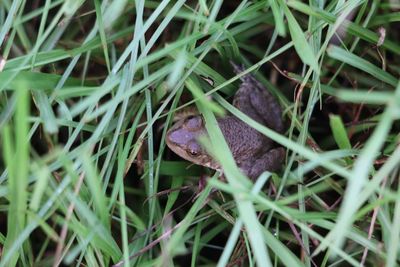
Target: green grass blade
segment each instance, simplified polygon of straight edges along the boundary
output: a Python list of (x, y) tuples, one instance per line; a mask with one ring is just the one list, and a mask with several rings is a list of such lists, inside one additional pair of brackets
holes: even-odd
[(93, 199), (94, 206), (97, 214), (105, 228), (109, 228), (109, 216), (105, 197), (103, 192), (101, 188), (101, 184), (102, 182), (99, 176), (93, 166), (90, 157), (87, 153), (83, 153), (82, 158), (82, 165), (85, 171), (86, 177), (85, 175), (87, 185)]
[(277, 1), (272, 0), (268, 0), (268, 2), (271, 8), (273, 14), (277, 32), (280, 36), (285, 37), (286, 35), (286, 29), (285, 27), (281, 9), (280, 8)]
[(104, 52), (104, 56), (106, 63), (106, 65), (108, 70), (109, 73), (111, 69), (109, 55), (108, 50), (107, 41), (103, 19), (102, 12), (100, 4), (98, 0), (94, 0), (95, 7), (97, 19), (96, 22), (99, 29), (100, 36), (102, 47)]
[[(25, 226), (27, 213), (27, 191), (29, 167), (30, 165), (28, 131), (29, 128), (28, 115), (30, 105), (29, 92), (24, 84), (19, 84), (17, 92), (17, 101), (15, 119), (13, 127), (8, 126), (3, 129), (3, 146), (4, 144), (3, 154), (9, 174), (8, 179), (9, 203), (9, 212), (7, 220), (8, 230), (3, 252), (2, 263), (11, 266), (16, 266), (19, 255), (17, 251), (10, 248), (18, 237), (20, 233)], [(3, 257), (8, 254), (13, 255), (7, 262)], [(11, 135), (15, 136), (13, 139)]]
[(337, 144), (340, 149), (351, 149), (351, 145), (347, 135), (347, 132), (340, 117), (336, 115), (331, 115), (330, 118), (330, 124), (333, 135)]
[(308, 42), (304, 33), (293, 15), (286, 4), (286, 3), (281, 0), (278, 1), (283, 10), (288, 22), (289, 31), (297, 53), (303, 62), (305, 64), (310, 66), (312, 70), (318, 73), (319, 71), (318, 62), (316, 57)]
[(368, 61), (349, 52), (339, 47), (335, 46), (330, 46), (327, 51), (329, 56), (337, 60), (341, 61), (361, 70), (366, 72), (376, 78), (395, 87), (397, 85), (398, 79), (397, 79), (387, 72), (377, 67)]
[(7, 34), (10, 30), (12, 26), (14, 17), (16, 17), (16, 13), (17, 13), (20, 6), (21, 6), (22, 2), (21, 0), (16, 0), (18, 1), (12, 1), (12, 4), (9, 10), (8, 9), (9, 12), (6, 19), (3, 24), (0, 31), (0, 46), (2, 46)]
[(58, 131), (58, 126), (56, 121), (56, 117), (51, 106), (49, 102), (48, 96), (42, 91), (33, 91), (33, 98), (36, 106), (39, 110), (40, 112), (40, 116), (43, 122), (45, 131), (51, 134), (57, 133)]

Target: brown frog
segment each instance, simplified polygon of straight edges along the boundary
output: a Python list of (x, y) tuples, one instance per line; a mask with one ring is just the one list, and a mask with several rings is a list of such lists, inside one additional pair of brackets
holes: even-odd
[[(257, 178), (263, 171), (277, 171), (283, 163), (285, 150), (281, 147), (275, 149), (273, 141), (233, 115), (230, 115), (225, 117), (216, 119), (238, 166), (244, 174), (253, 179)], [(284, 127), (281, 108), (275, 98), (251, 75), (247, 74), (241, 78), (242, 82), (239, 89), (234, 96), (233, 105), (247, 115), (256, 121), (280, 133), (284, 132)], [(198, 141), (198, 137), (207, 134), (201, 115), (187, 117), (179, 121), (168, 130), (167, 134), (166, 143), (170, 149), (183, 158), (191, 162), (217, 170), (221, 170), (220, 166), (202, 147)], [(234, 65), (235, 72), (239, 74), (244, 68)]]

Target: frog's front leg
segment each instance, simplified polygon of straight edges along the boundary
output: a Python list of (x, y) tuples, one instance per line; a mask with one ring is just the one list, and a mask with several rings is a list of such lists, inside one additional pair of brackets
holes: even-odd
[(250, 178), (254, 180), (260, 176), (264, 171), (274, 172), (280, 169), (284, 160), (285, 152), (284, 148), (280, 147), (281, 148), (275, 148), (270, 150), (255, 160), (256, 161), (252, 160), (243, 164), (242, 164), (241, 168), (244, 173)]

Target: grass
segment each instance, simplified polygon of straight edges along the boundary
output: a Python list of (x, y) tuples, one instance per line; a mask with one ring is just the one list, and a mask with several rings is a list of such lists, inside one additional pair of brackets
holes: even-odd
[[(5, 62), (0, 78), (0, 266), (344, 266), (396, 266), (400, 264), (400, 191), (399, 184), (400, 148), (399, 144), (400, 82), (399, 7), (392, 1), (308, 1), (182, 1), (122, 1), (65, 1), (53, 0), (39, 1), (5, 0), (0, 3), (0, 55)], [(285, 164), (278, 173), (264, 173), (255, 182), (240, 174), (215, 119), (230, 112), (285, 148), (287, 152)], [(219, 179), (219, 174), (181, 160), (166, 147), (165, 136), (176, 115), (188, 107), (195, 107), (203, 115), (210, 138), (203, 140), (204, 146), (223, 166), (226, 182)], [(286, 134), (279, 134), (253, 120), (230, 104), (242, 76), (251, 73), (274, 94), (282, 106), (287, 127)], [(235, 76), (230, 65), (231, 60), (245, 65), (245, 70)], [(331, 41), (342, 26), (347, 26), (347, 33), (335, 42)], [(205, 185), (200, 185), (203, 176), (209, 176)]]

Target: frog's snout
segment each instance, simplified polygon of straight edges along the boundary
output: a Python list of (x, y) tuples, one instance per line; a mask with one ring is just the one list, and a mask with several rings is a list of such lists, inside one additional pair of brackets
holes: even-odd
[(179, 138), (179, 133), (178, 135), (177, 130), (172, 129), (168, 131), (166, 139), (167, 141), (168, 142), (172, 144), (178, 144)]
[(172, 144), (180, 146), (183, 144), (187, 144), (193, 137), (194, 136), (188, 133), (188, 132), (181, 129), (172, 129), (167, 135), (167, 141), (171, 143)]

